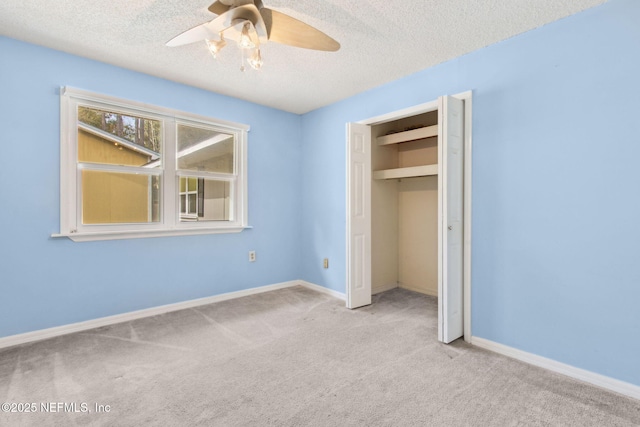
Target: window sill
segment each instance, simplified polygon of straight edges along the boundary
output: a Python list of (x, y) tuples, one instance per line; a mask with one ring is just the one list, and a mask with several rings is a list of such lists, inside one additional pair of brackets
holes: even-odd
[(76, 242), (128, 239), (179, 236), (202, 235), (211, 234), (234, 233), (238, 233), (244, 230), (254, 228), (250, 226), (230, 226), (228, 227), (202, 228), (182, 229), (147, 230), (125, 231), (94, 232), (76, 233), (66, 233), (52, 234), (51, 238), (68, 238)]

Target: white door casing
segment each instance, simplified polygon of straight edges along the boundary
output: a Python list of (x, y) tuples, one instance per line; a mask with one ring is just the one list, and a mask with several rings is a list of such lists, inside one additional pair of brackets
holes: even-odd
[(438, 335), (439, 342), (449, 343), (463, 335), (463, 309), (464, 305), (463, 294), (463, 272), (464, 176), (464, 101), (449, 96), (439, 97), (439, 122), (438, 159), (439, 168), (438, 181), (438, 238), (439, 242), (438, 303), (439, 322)]
[(346, 306), (351, 309), (371, 304), (371, 128), (367, 125), (352, 123), (347, 123), (347, 169), (349, 173), (347, 187), (347, 282), (346, 291), (347, 299)]

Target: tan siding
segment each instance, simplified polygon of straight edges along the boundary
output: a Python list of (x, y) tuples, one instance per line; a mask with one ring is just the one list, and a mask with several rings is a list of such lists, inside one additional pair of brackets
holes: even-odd
[(204, 216), (203, 220), (229, 220), (229, 183), (221, 181), (205, 180), (204, 201)]
[(143, 223), (149, 221), (149, 176), (84, 170), (82, 174), (82, 192), (83, 208), (82, 219), (84, 224), (135, 223)]
[(149, 160), (149, 156), (129, 149), (125, 147), (106, 140), (83, 130), (78, 129), (78, 160), (81, 162), (93, 163), (112, 164), (131, 166), (140, 166), (146, 164)]
[[(149, 206), (150, 176), (143, 175), (83, 170), (82, 175), (82, 224), (144, 223), (149, 221)], [(146, 164), (149, 160), (148, 156), (99, 137), (83, 130), (78, 130), (78, 160), (82, 162), (134, 166), (140, 166)]]

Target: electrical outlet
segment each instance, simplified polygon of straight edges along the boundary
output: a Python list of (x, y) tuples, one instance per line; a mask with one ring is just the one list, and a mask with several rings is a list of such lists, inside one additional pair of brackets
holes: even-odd
[(324, 268), (327, 269), (329, 268), (329, 262), (328, 258), (324, 258), (323, 265)]
[(255, 262), (256, 260), (256, 252), (254, 251), (250, 251), (249, 254), (249, 262)]

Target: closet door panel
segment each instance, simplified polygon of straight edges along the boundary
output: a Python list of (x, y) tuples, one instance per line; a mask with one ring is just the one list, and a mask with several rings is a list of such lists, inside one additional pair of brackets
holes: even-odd
[(448, 343), (463, 335), (463, 226), (464, 156), (464, 101), (448, 96), (440, 97), (439, 118), (440, 129), (439, 146), (439, 263), (440, 267), (439, 288), (439, 340)]
[(347, 138), (348, 142), (347, 157), (347, 166), (350, 176), (350, 182), (347, 189), (348, 220), (347, 241), (347, 308), (355, 308), (371, 304), (371, 165), (371, 130), (369, 126), (353, 123), (349, 123), (347, 127)]

